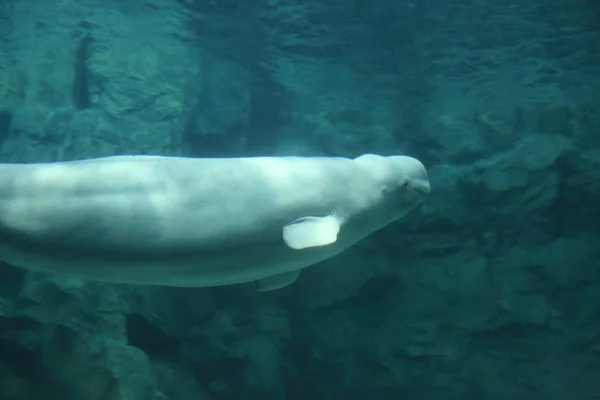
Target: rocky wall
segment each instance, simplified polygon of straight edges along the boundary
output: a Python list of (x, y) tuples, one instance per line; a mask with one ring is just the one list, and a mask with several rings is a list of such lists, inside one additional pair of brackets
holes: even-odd
[(3, 162), (52, 161), (130, 153), (201, 156), (294, 155), (355, 156), (364, 152), (412, 154), (425, 161), (434, 190), (425, 204), (403, 221), (386, 228), (336, 258), (304, 271), (297, 283), (281, 291), (257, 294), (251, 285), (196, 289), (154, 288), (108, 285), (22, 271), (5, 265), (0, 268), (0, 398), (10, 400), (53, 398), (97, 400), (276, 399), (498, 399), (591, 400), (600, 395), (600, 172), (599, 53), (600, 8), (587, 1), (462, 2), (294, 2), (286, 0), (236, 2), (166, 1), (33, 0), (0, 2), (0, 156)]

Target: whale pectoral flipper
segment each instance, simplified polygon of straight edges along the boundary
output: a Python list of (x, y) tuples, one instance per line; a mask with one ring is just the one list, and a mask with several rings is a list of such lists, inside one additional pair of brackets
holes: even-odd
[(283, 239), (287, 246), (293, 249), (298, 250), (307, 248), (325, 246), (335, 243), (342, 223), (338, 217), (332, 215), (324, 217), (316, 217), (312, 216), (299, 218), (284, 226), (283, 231)]
[(297, 279), (300, 274), (300, 269), (293, 271), (282, 273), (275, 275), (256, 281), (255, 282), (257, 291), (261, 292), (266, 291), (278, 289), (282, 288), (291, 284)]

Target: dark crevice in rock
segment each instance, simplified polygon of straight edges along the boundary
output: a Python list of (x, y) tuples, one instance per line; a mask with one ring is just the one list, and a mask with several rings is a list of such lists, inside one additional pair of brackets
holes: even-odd
[(178, 359), (181, 345), (178, 340), (168, 335), (160, 329), (147, 322), (141, 315), (137, 314), (127, 315), (127, 334), (128, 344), (139, 348), (152, 358), (168, 360)]
[(194, 128), (186, 129), (184, 136), (185, 141), (193, 156), (200, 157), (230, 157), (241, 156), (242, 154), (238, 149), (239, 136), (242, 129), (241, 124), (234, 124), (232, 127), (221, 133), (203, 132)]
[(38, 328), (40, 327), (40, 323), (31, 319), (23, 317), (14, 317), (8, 318), (4, 317), (0, 317), (0, 333), (5, 334), (7, 330), (13, 332), (18, 331), (22, 331), (30, 329)]
[(12, 125), (13, 115), (11, 112), (4, 110), (0, 110), (0, 147), (4, 143), (8, 136)]
[[(199, 383), (208, 388), (208, 390), (218, 398), (225, 400), (231, 400), (239, 398), (241, 376), (241, 372), (244, 368), (245, 363), (242, 359), (230, 357), (211, 358), (211, 362), (193, 363), (192, 370), (195, 378)], [(224, 383), (223, 377), (227, 377), (228, 382), (230, 385), (226, 390), (218, 384), (214, 385), (215, 382)]]
[(49, 378), (51, 374), (44, 368), (42, 353), (38, 347), (20, 344), (15, 339), (37, 335), (36, 330), (40, 327), (38, 322), (25, 318), (0, 318), (0, 399), (35, 399), (42, 398), (51, 400), (68, 398), (63, 387)]
[(16, 298), (22, 287), (24, 281), (25, 273), (23, 270), (16, 268), (4, 263), (0, 263), (0, 295), (5, 295), (9, 298)]
[(276, 150), (278, 142), (278, 137), (277, 132), (281, 131), (281, 127), (285, 122), (285, 90), (277, 83), (273, 79), (266, 71), (257, 70), (258, 77), (252, 82), (251, 89), (251, 106), (247, 132), (246, 155), (251, 156), (270, 156), (274, 154)]
[[(320, 390), (327, 388), (327, 383), (331, 378), (329, 366), (323, 364), (314, 358), (314, 352), (310, 345), (310, 340), (298, 340), (291, 346), (289, 354), (290, 358), (293, 362), (297, 372), (294, 376), (289, 377), (286, 382), (286, 388), (288, 392), (288, 398), (294, 400), (318, 398)], [(309, 386), (305, 382), (310, 382)]]
[(568, 194), (567, 181), (569, 170), (568, 166), (563, 159), (558, 159), (558, 168), (559, 170), (557, 186), (557, 195), (549, 210), (549, 216), (552, 220), (554, 229), (557, 236), (564, 236), (567, 232), (570, 220), (568, 213), (569, 207), (567, 195)]
[(74, 67), (74, 78), (72, 91), (73, 99), (73, 103), (78, 110), (90, 108), (91, 104), (89, 82), (90, 73), (88, 64), (90, 55), (90, 46), (94, 39), (90, 35), (86, 35), (81, 41), (75, 54)]
[(387, 301), (387, 296), (396, 289), (398, 288), (401, 283), (396, 275), (389, 274), (381, 274), (373, 277), (366, 281), (364, 285), (359, 289), (358, 298), (368, 298), (375, 302), (376, 301)]
[(566, 236), (580, 234), (583, 232), (597, 232), (600, 228), (600, 204), (594, 195), (594, 189), (589, 190), (595, 183), (574, 185), (570, 182), (577, 181), (580, 171), (570, 164), (569, 159), (564, 157), (557, 160), (557, 165), (559, 172), (559, 178), (557, 184), (557, 195), (555, 200), (548, 211), (549, 218), (551, 218), (556, 230), (556, 236)]

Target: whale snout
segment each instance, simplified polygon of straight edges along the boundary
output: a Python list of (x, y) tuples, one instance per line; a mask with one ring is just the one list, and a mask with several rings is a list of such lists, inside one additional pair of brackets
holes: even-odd
[(416, 180), (412, 182), (412, 190), (425, 197), (430, 193), (431, 189), (430, 184), (428, 180)]

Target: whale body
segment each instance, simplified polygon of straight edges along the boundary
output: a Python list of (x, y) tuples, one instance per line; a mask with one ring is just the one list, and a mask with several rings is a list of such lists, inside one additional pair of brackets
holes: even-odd
[(375, 231), (405, 216), (428, 196), (430, 187), (425, 168), (419, 160), (406, 156), (382, 156), (366, 154), (353, 159), (338, 157), (287, 157), (197, 158), (150, 156), (118, 156), (65, 162), (20, 164), (0, 164), (0, 260), (28, 270), (67, 274), (77, 277), (107, 282), (188, 287), (216, 286), (255, 281), (259, 290), (269, 290), (286, 286), (295, 280), (302, 269), (334, 256)]

